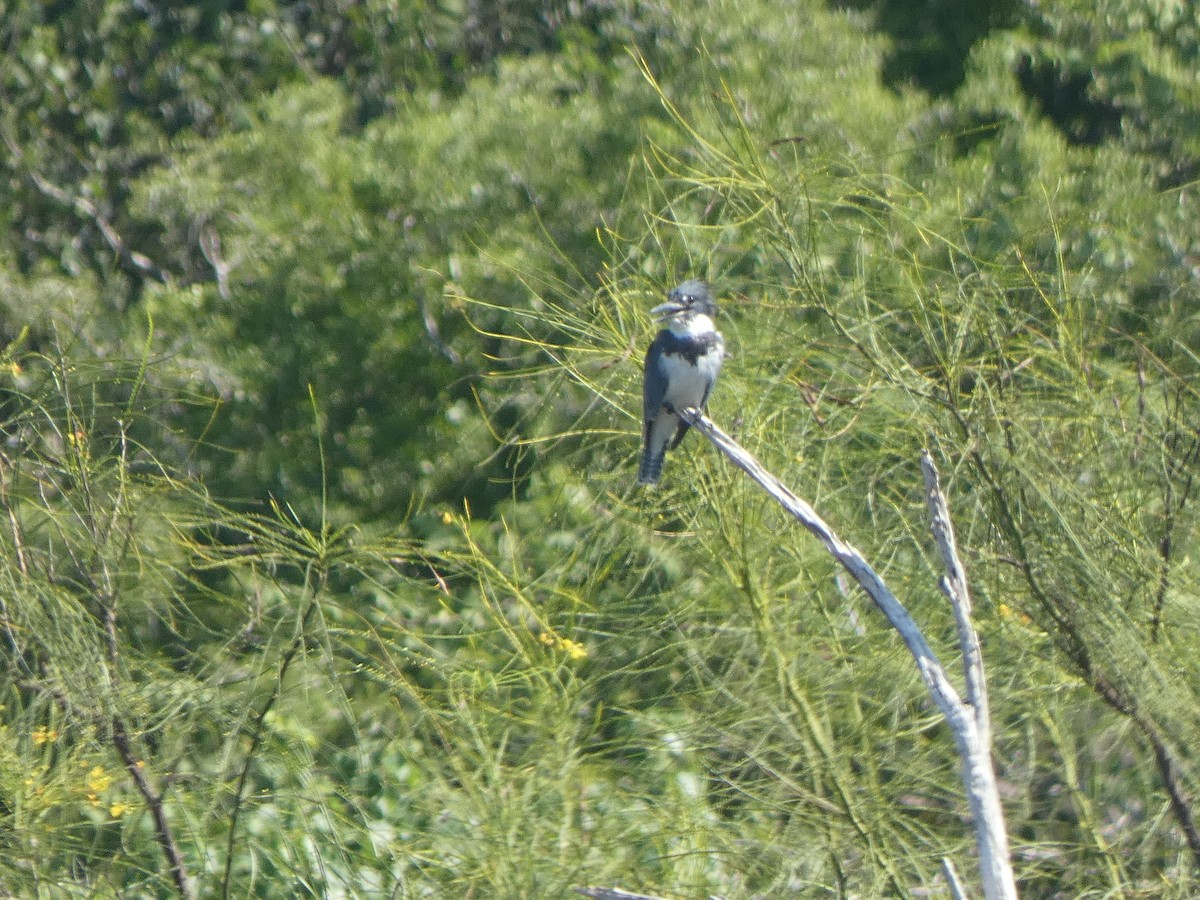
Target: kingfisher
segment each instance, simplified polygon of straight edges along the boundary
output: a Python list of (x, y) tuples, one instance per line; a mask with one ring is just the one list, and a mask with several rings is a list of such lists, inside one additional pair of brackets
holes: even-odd
[(655, 320), (666, 324), (650, 345), (645, 358), (643, 392), (644, 444), (638, 476), (638, 485), (652, 485), (659, 481), (666, 451), (679, 445), (690, 425), (677, 413), (690, 407), (703, 410), (716, 380), (725, 356), (724, 338), (715, 328), (716, 305), (708, 286), (703, 280), (686, 280), (669, 292), (667, 301), (649, 311)]

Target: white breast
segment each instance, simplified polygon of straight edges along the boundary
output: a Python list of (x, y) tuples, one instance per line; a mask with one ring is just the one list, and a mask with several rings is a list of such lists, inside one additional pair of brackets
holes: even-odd
[[(668, 388), (663, 401), (676, 409), (699, 406), (715, 382), (724, 358), (724, 342), (718, 332), (716, 345), (707, 353), (699, 357), (694, 365), (681, 356), (667, 354), (663, 360), (663, 370), (667, 377)], [(691, 318), (685, 323), (672, 323), (671, 330), (681, 338), (692, 338), (715, 331), (714, 324), (709, 316), (701, 314)]]

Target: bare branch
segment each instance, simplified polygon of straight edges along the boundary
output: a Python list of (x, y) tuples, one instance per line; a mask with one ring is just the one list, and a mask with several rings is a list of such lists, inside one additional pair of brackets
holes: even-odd
[[(865, 591), (904, 641), (931, 696), (941, 709), (955, 737), (963, 768), (962, 777), (975, 828), (984, 892), (988, 900), (1015, 900), (1017, 895), (991, 753), (988, 715), (964, 703), (912, 616), (857, 549), (844, 542), (814, 510), (697, 409), (685, 409), (680, 414), (734, 463), (749, 475), (825, 546)], [(947, 563), (948, 575), (942, 580), (955, 608), (965, 665), (972, 667), (968, 676), (969, 695), (975, 704), (986, 700), (978, 640), (969, 619), (970, 602), (945, 503), (939, 488), (930, 498), (935, 518), (935, 537)], [(925, 453), (926, 480), (937, 487), (936, 468)]]
[(27, 176), (40, 193), (66, 206), (70, 207), (93, 224), (101, 234), (110, 248), (122, 262), (154, 280), (165, 283), (170, 277), (148, 257), (140, 252), (130, 249), (113, 225), (94, 203), (82, 195), (73, 196), (67, 191), (50, 182), (37, 172), (30, 171)]
[[(74, 195), (67, 190), (53, 183), (31, 167), (27, 167), (26, 175), (39, 193), (71, 209), (92, 223), (121, 262), (149, 277), (164, 283), (169, 280), (168, 274), (145, 255), (130, 248), (110, 221), (93, 202), (81, 194)], [(14, 161), (25, 165), (24, 151), (12, 136), (5, 131), (2, 137)]]
[(946, 568), (946, 574), (939, 584), (951, 603), (962, 657), (968, 704), (972, 707), (981, 742), (986, 746), (991, 747), (991, 727), (986, 684), (978, 635), (971, 622), (972, 603), (965, 571), (958, 553), (956, 539), (945, 496), (941, 490), (939, 475), (929, 451), (922, 451), (921, 461), (931, 522), (931, 531)]
[(168, 863), (172, 879), (180, 896), (187, 899), (193, 897), (193, 889), (180, 851), (167, 818), (162, 794), (152, 787), (145, 773), (142, 761), (136, 757), (124, 726), (119, 717), (114, 716), (111, 723), (111, 739), (125, 767), (151, 814), (158, 843)]
[(462, 362), (461, 356), (448, 344), (442, 338), (438, 324), (431, 311), (427, 302), (423, 291), (418, 290), (416, 294), (418, 307), (426, 334), (435, 348), (451, 363), (457, 365)]
[(225, 300), (230, 300), (232, 295), (229, 284), (229, 275), (232, 267), (222, 257), (220, 234), (212, 224), (205, 223), (199, 232), (198, 241), (202, 254), (212, 268), (216, 282), (219, 296)]
[(956, 868), (952, 860), (948, 857), (943, 857), (942, 862), (942, 868), (951, 894), (952, 900), (967, 900), (967, 895)]
[(871, 599), (901, 636), (917, 664), (918, 671), (938, 706), (952, 723), (966, 718), (964, 702), (946, 676), (945, 670), (907, 609), (895, 596), (858, 550), (840, 539), (808, 503), (798, 497), (744, 449), (706, 417), (693, 408), (681, 412), (682, 417), (717, 446), (732, 462), (752, 477), (803, 526), (816, 537), (868, 594)]

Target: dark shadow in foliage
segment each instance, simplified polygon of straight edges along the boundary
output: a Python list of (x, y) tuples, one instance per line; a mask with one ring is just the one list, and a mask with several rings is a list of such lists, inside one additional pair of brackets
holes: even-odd
[(895, 89), (905, 85), (914, 85), (935, 96), (948, 96), (964, 82), (967, 59), (974, 45), (994, 29), (1010, 27), (1017, 22), (1022, 6), (1017, 0), (862, 0), (834, 0), (834, 8), (871, 12), (875, 16), (875, 28), (886, 33), (893, 40), (893, 48), (884, 61), (882, 75), (884, 82)]
[(1036, 59), (1028, 52), (1020, 57), (1015, 73), (1024, 93), (1037, 103), (1042, 113), (1061, 131), (1068, 141), (1076, 145), (1095, 146), (1120, 134), (1122, 111), (1115, 105), (1097, 98), (1093, 90), (1094, 76), (1091, 70), (1082, 71), (1065, 67), (1059, 59)]

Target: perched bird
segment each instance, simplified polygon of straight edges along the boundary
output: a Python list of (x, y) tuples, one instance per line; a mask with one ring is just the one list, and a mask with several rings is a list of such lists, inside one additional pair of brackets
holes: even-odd
[(724, 339), (714, 326), (716, 306), (707, 284), (699, 280), (686, 280), (668, 293), (668, 301), (652, 309), (650, 314), (667, 325), (651, 343), (645, 358), (643, 396), (644, 441), (638, 481), (642, 485), (656, 484), (659, 480), (666, 451), (677, 447), (690, 426), (678, 415), (678, 411), (692, 407), (703, 409), (716, 380), (724, 358)]

